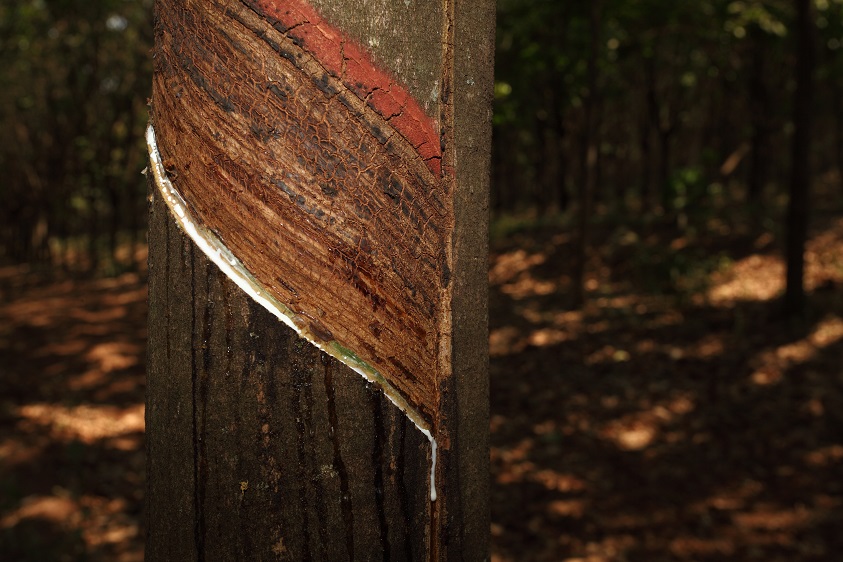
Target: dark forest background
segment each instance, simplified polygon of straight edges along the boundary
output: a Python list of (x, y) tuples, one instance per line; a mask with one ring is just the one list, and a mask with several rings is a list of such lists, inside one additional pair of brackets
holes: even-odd
[[(661, 561), (666, 560), (840, 560), (843, 546), (843, 251), (843, 0), (498, 0), (491, 213), (490, 304), (493, 560)], [(143, 404), (146, 328), (146, 152), (143, 140), (151, 78), (152, 0), (0, 0), (0, 557), (4, 560), (142, 560)]]
[(75, 274), (111, 274), (131, 265), (126, 249), (144, 242), (146, 206), (146, 184), (141, 172), (147, 162), (142, 137), (147, 121), (147, 98), (151, 89), (152, 0), (113, 0), (79, 1), (70, 0), (20, 1), (4, 0), (0, 5), (0, 165), (4, 176), (0, 185), (0, 258), (8, 263), (31, 263)]
[[(776, 229), (790, 184), (797, 68), (796, 5), (793, 0), (680, 2), (609, 0), (563, 2), (555, 0), (499, 0), (498, 11), (492, 211), (495, 218), (515, 215), (577, 223), (610, 220), (630, 224), (664, 215), (686, 229), (724, 204), (738, 208), (763, 229)], [(42, 264), (77, 273), (110, 274), (127, 266), (123, 245), (142, 243), (144, 228), (143, 134), (151, 71), (151, 0), (45, 1), (4, 2), (0, 14), (0, 164), (3, 169), (0, 256), (5, 262)], [(804, 179), (805, 192), (813, 179), (826, 186), (840, 181), (843, 157), (843, 3), (836, 0), (816, 0), (812, 18), (816, 92), (809, 100), (814, 126), (808, 142), (814, 171)], [(587, 221), (576, 217), (581, 208)]]

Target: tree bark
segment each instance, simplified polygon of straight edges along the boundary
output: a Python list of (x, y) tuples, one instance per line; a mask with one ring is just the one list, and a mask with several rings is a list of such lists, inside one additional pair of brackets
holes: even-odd
[[(179, 229), (157, 186), (151, 184), (149, 284), (150, 328), (147, 394), (147, 434), (146, 557), (150, 560), (482, 560), (488, 557), (489, 517), (487, 298), (486, 264), (494, 6), (489, 0), (444, 1), (440, 4), (394, 0), (347, 2), (322, 0), (311, 2), (321, 16), (367, 49), (440, 124), (443, 183), (434, 195), (453, 211), (451, 224), (430, 226), (442, 229), (450, 262), (440, 296), (449, 331), (437, 334), (438, 352), (447, 365), (438, 365), (430, 420), (439, 446), (435, 477), (437, 500), (430, 501), (431, 447), (427, 439), (382, 392), (344, 364), (308, 343), (244, 293)], [(202, 15), (203, 3), (159, 0), (156, 6), (156, 75), (166, 64), (192, 68), (190, 54), (204, 38), (194, 37), (163, 18), (176, 9), (189, 25)], [(175, 96), (188, 95), (190, 88), (208, 86), (210, 77), (186, 71), (184, 81), (161, 81), (153, 96), (152, 117), (156, 129), (174, 131), (186, 117), (173, 110)], [(193, 141), (189, 132), (183, 137), (161, 134), (161, 152), (172, 179), (198, 174), (203, 162), (223, 162), (227, 154), (188, 153)], [(253, 116), (240, 111), (233, 95), (221, 93), (212, 103), (223, 112), (210, 125), (224, 131)], [(216, 0), (205, 5), (227, 17), (264, 2)], [(201, 54), (220, 66), (237, 64), (224, 56), (239, 52), (229, 44)], [(232, 37), (244, 31), (234, 17), (216, 22), (218, 37)], [(255, 40), (271, 41), (274, 33), (288, 34), (279, 15)], [(315, 84), (328, 96), (334, 96), (327, 78)], [(294, 100), (304, 112), (315, 101), (301, 97)], [(271, 129), (253, 131), (259, 142)], [(164, 37), (173, 56), (165, 61)], [(311, 46), (299, 36), (302, 51)], [(277, 228), (297, 228), (293, 221)], [(261, 182), (254, 171), (250, 183)], [(235, 141), (222, 138), (220, 147)]]

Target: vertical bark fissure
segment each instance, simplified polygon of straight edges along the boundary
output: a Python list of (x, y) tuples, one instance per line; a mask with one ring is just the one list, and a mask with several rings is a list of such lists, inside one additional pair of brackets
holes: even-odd
[[(250, 380), (253, 376), (261, 380), (263, 372), (257, 368), (259, 360), (256, 351), (253, 350), (244, 357), (237, 381), (237, 396), (238, 402), (247, 400)], [(270, 418), (266, 409), (258, 407), (257, 418), (259, 422), (256, 447), (261, 452), (257, 455), (261, 460), (262, 467), (271, 466), (271, 454), (268, 450), (268, 444), (261, 439), (262, 435), (260, 432), (264, 426), (270, 427)], [(241, 494), (238, 509), (237, 517), (241, 535), (246, 539), (250, 539), (247, 501), (247, 490), (243, 491), (241, 486)], [(237, 435), (242, 435), (241, 431), (248, 433), (250, 429), (247, 422), (243, 422), (243, 412), (242, 408), (237, 408), (233, 417), (233, 432)], [(239, 481), (248, 469), (248, 463), (244, 459), (245, 455), (241, 453), (236, 456), (235, 469)], [(248, 317), (247, 328), (250, 335), (255, 333), (255, 318), (251, 302), (247, 312)], [(251, 539), (240, 545), (238, 554), (242, 557), (246, 556), (252, 543)], [(271, 502), (272, 509), (275, 513), (281, 513), (280, 506)], [(266, 363), (271, 363), (273, 359), (272, 355), (266, 358)], [(270, 495), (270, 502), (274, 499), (278, 494)], [(226, 297), (224, 307), (228, 310)], [(272, 396), (271, 391), (267, 391), (267, 395)], [(225, 332), (228, 334), (228, 325)], [(209, 290), (209, 300), (211, 295)]]
[[(265, 333), (265, 326), (260, 319), (265, 310), (261, 305), (253, 300), (248, 300), (249, 328), (250, 336), (265, 343), (251, 354), (250, 364), (258, 367), (252, 376), (257, 378), (256, 384), (260, 387), (265, 384), (266, 404), (259, 404), (259, 421), (263, 450), (261, 461), (262, 474), (269, 476), (267, 504), (270, 512), (283, 515), (276, 520), (273, 535), (273, 544), (283, 544), (284, 540), (290, 540), (291, 534), (295, 532), (295, 524), (290, 519), (288, 506), (293, 505), (293, 490), (285, 497), (285, 476), (283, 472), (285, 454), (282, 448), (283, 436), (292, 433), (285, 425), (285, 419), (280, 412), (279, 404), (281, 397), (292, 381), (287, 378), (276, 378), (274, 374), (287, 372), (292, 362), (289, 352), (291, 336), (283, 331), (274, 331), (270, 334)], [(243, 384), (244, 393), (253, 388), (251, 384)], [(296, 522), (303, 520), (297, 512), (293, 517)], [(265, 426), (267, 435), (262, 434)], [(269, 408), (270, 402), (275, 407)]]
[(340, 503), (344, 526), (346, 550), (350, 560), (354, 560), (354, 519), (349, 487), (349, 480), (347, 468), (342, 458), (338, 434), (338, 421), (335, 392), (333, 381), (333, 359), (328, 355), (324, 361), (324, 381), (326, 392), (326, 398), (329, 417), (329, 433), (333, 450), (333, 469), (337, 472), (340, 483)]
[(389, 530), (386, 516), (384, 500), (384, 480), (383, 473), (385, 432), (383, 416), (380, 403), (380, 393), (376, 392), (369, 393), (373, 417), (375, 433), (374, 446), (372, 452), (372, 461), (374, 469), (373, 479), (374, 483), (375, 501), (380, 533), (380, 540), (383, 552), (383, 562), (389, 562), (391, 558), (389, 536)]
[[(173, 364), (171, 351), (172, 332), (171, 320), (172, 318), (172, 311), (170, 289), (170, 283), (164, 283), (165, 296), (164, 301), (166, 305), (165, 321), (166, 339), (166, 366), (167, 372)], [(168, 280), (171, 278), (170, 258), (172, 249), (171, 236), (171, 228), (168, 223), (165, 229), (165, 247), (164, 255), (167, 259), (164, 259), (165, 279)], [(162, 194), (153, 192), (153, 197), (158, 196)], [(165, 375), (170, 376), (169, 372)]]
[[(207, 373), (211, 370), (212, 358), (209, 342), (211, 338), (211, 330), (214, 306), (211, 283), (206, 283), (204, 314), (203, 319), (202, 341), (201, 342), (203, 372)], [(212, 274), (210, 264), (205, 266), (205, 279), (212, 279)]]
[[(190, 360), (192, 396), (191, 404), (192, 410), (193, 439), (194, 503), (194, 540), (199, 562), (203, 562), (205, 558), (205, 536), (206, 528), (205, 513), (203, 507), (205, 500), (206, 475), (207, 471), (205, 466), (204, 415), (200, 412), (201, 404), (207, 397), (203, 390), (201, 375), (197, 370), (196, 311), (192, 306), (190, 318), (190, 326), (191, 356)], [(189, 271), (191, 303), (196, 303), (196, 258), (193, 245), (186, 242), (181, 249), (183, 253), (187, 249), (186, 259), (189, 264)]]
[[(196, 272), (197, 257), (194, 245), (191, 245), (191, 264), (193, 313), (192, 344), (194, 419), (195, 434), (194, 443), (198, 445), (198, 469), (195, 479), (199, 490), (197, 502), (202, 512), (198, 520), (201, 544), (207, 544), (207, 524), (204, 507), (209, 477), (207, 445), (208, 429), (209, 372), (212, 367), (211, 357), (208, 351), (208, 344), (213, 327), (213, 301), (211, 293), (211, 265), (206, 263), (198, 278)], [(196, 329), (198, 311), (194, 308), (197, 303), (196, 288), (199, 279), (203, 280), (205, 291), (201, 330)], [(201, 368), (198, 356), (201, 352), (202, 359)], [(201, 341), (195, 341), (198, 335)]]
[(404, 551), (404, 556), (406, 560), (412, 560), (412, 535), (411, 531), (412, 527), (412, 515), (407, 500), (408, 496), (408, 492), (405, 480), (405, 472), (406, 462), (405, 453), (406, 441), (407, 421), (406, 417), (401, 416), (398, 430), (399, 440), (397, 448), (398, 454), (395, 460), (395, 477), (398, 489), (398, 497), (399, 509), (404, 521), (404, 535), (403, 539)]
[[(309, 484), (310, 480), (308, 472), (309, 466), (305, 442), (307, 429), (303, 418), (301, 389), (303, 382), (302, 366), (297, 360), (293, 359), (291, 369), (293, 394), (292, 399), (292, 408), (295, 416), (296, 434), (296, 443), (298, 460), (299, 496), (299, 503), (301, 507), (302, 519), (302, 535), (304, 547), (303, 553), (303, 562), (308, 562), (312, 560), (310, 531), (309, 502)], [(288, 343), (293, 347), (291, 354), (292, 359), (298, 357), (296, 347), (301, 347), (298, 341), (293, 340)]]
[[(318, 531), (320, 540), (321, 556), (322, 559), (327, 559), (329, 555), (327, 550), (330, 542), (330, 536), (328, 514), (329, 502), (333, 499), (330, 494), (326, 494), (322, 468), (319, 466), (319, 474), (314, 476), (314, 480), (316, 487), (316, 509), (318, 514), (319, 522)], [(318, 364), (324, 369), (326, 360), (329, 356), (320, 350), (315, 352), (319, 358)], [(318, 458), (317, 446), (318, 442), (312, 434), (312, 452), (313, 458)], [(318, 367), (311, 372), (311, 381), (315, 377)], [(313, 384), (310, 385), (312, 396), (312, 388)]]
[(327, 548), (328, 544), (327, 515), (322, 483), (318, 468), (318, 445), (314, 423), (314, 412), (313, 379), (316, 369), (314, 357), (314, 352), (322, 353), (305, 344), (307, 362), (303, 371), (302, 389), (304, 398), (303, 423), (306, 433), (306, 439), (309, 444), (309, 451), (307, 457), (310, 461), (310, 465), (307, 470), (309, 481), (313, 487), (313, 499), (317, 520), (315, 524), (318, 539), (319, 559), (323, 560), (328, 558)]

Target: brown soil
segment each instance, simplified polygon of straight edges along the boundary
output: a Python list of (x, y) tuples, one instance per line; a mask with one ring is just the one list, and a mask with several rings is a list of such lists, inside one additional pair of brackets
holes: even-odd
[[(589, 265), (588, 304), (582, 311), (568, 308), (571, 243), (562, 228), (530, 228), (493, 245), (490, 267), (492, 419), (492, 548), (494, 561), (834, 561), (843, 551), (843, 230), (843, 218), (819, 220), (807, 252), (808, 315), (804, 321), (786, 323), (777, 312), (784, 270), (776, 240), (710, 221), (703, 234), (679, 236), (651, 225), (637, 230), (596, 228), (597, 252)], [(0, 269), (0, 559), (142, 561), (143, 421), (146, 291), (142, 275), (90, 281), (47, 280), (25, 267)]]
[[(726, 228), (719, 236), (715, 224), (702, 235), (670, 238), (663, 233), (602, 232), (599, 252), (589, 265), (589, 304), (581, 311), (566, 308), (565, 260), (575, 254), (563, 232), (551, 228), (519, 235), (498, 245), (491, 258), (492, 527), (494, 561), (813, 561), (840, 560), (843, 551), (843, 335), (843, 218), (829, 218), (813, 233), (806, 255), (810, 311), (804, 321), (787, 322), (779, 315), (784, 266), (772, 238)], [(691, 267), (720, 255), (731, 255), (702, 269)]]
[(12, 561), (82, 560), (132, 562), (143, 560), (142, 535), (139, 527), (142, 504), (144, 457), (143, 447), (146, 320), (146, 286), (137, 274), (92, 281), (48, 281), (25, 267), (0, 269), (0, 498), (0, 559)]

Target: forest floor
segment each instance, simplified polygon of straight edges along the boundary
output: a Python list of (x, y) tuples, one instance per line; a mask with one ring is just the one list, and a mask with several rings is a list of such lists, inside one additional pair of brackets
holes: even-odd
[(804, 321), (787, 323), (780, 314), (785, 272), (780, 244), (772, 234), (753, 235), (742, 217), (720, 214), (703, 219), (697, 229), (678, 230), (653, 222), (625, 228), (594, 228), (597, 251), (588, 266), (588, 302), (581, 310), (570, 307), (570, 279), (565, 273), (574, 251), (567, 232), (551, 226), (520, 231), (515, 223), (493, 248), (490, 272), (491, 403), (493, 562), (538, 561), (843, 561), (843, 219), (838, 212), (816, 217), (806, 252), (807, 315)]
[(145, 460), (143, 445), (146, 326), (146, 286), (142, 275), (129, 273), (115, 278), (81, 281), (52, 279), (25, 266), (0, 268), (0, 561), (92, 561), (141, 562), (144, 554), (140, 528)]
[[(824, 213), (815, 219), (807, 252), (808, 314), (803, 322), (786, 323), (779, 313), (778, 299), (784, 289), (780, 235), (754, 235), (739, 217), (711, 216), (681, 230), (656, 220), (620, 228), (607, 219), (594, 226), (586, 305), (581, 310), (571, 307), (571, 229), (555, 221), (513, 220), (496, 222), (490, 259), (490, 314), (493, 561), (500, 562), (543, 561), (836, 561), (843, 552), (843, 298), (843, 213)], [(142, 273), (87, 281), (55, 280), (22, 266), (0, 268), (0, 559), (5, 560), (79, 560), (133, 562), (142, 560), (143, 406), (147, 294)]]

